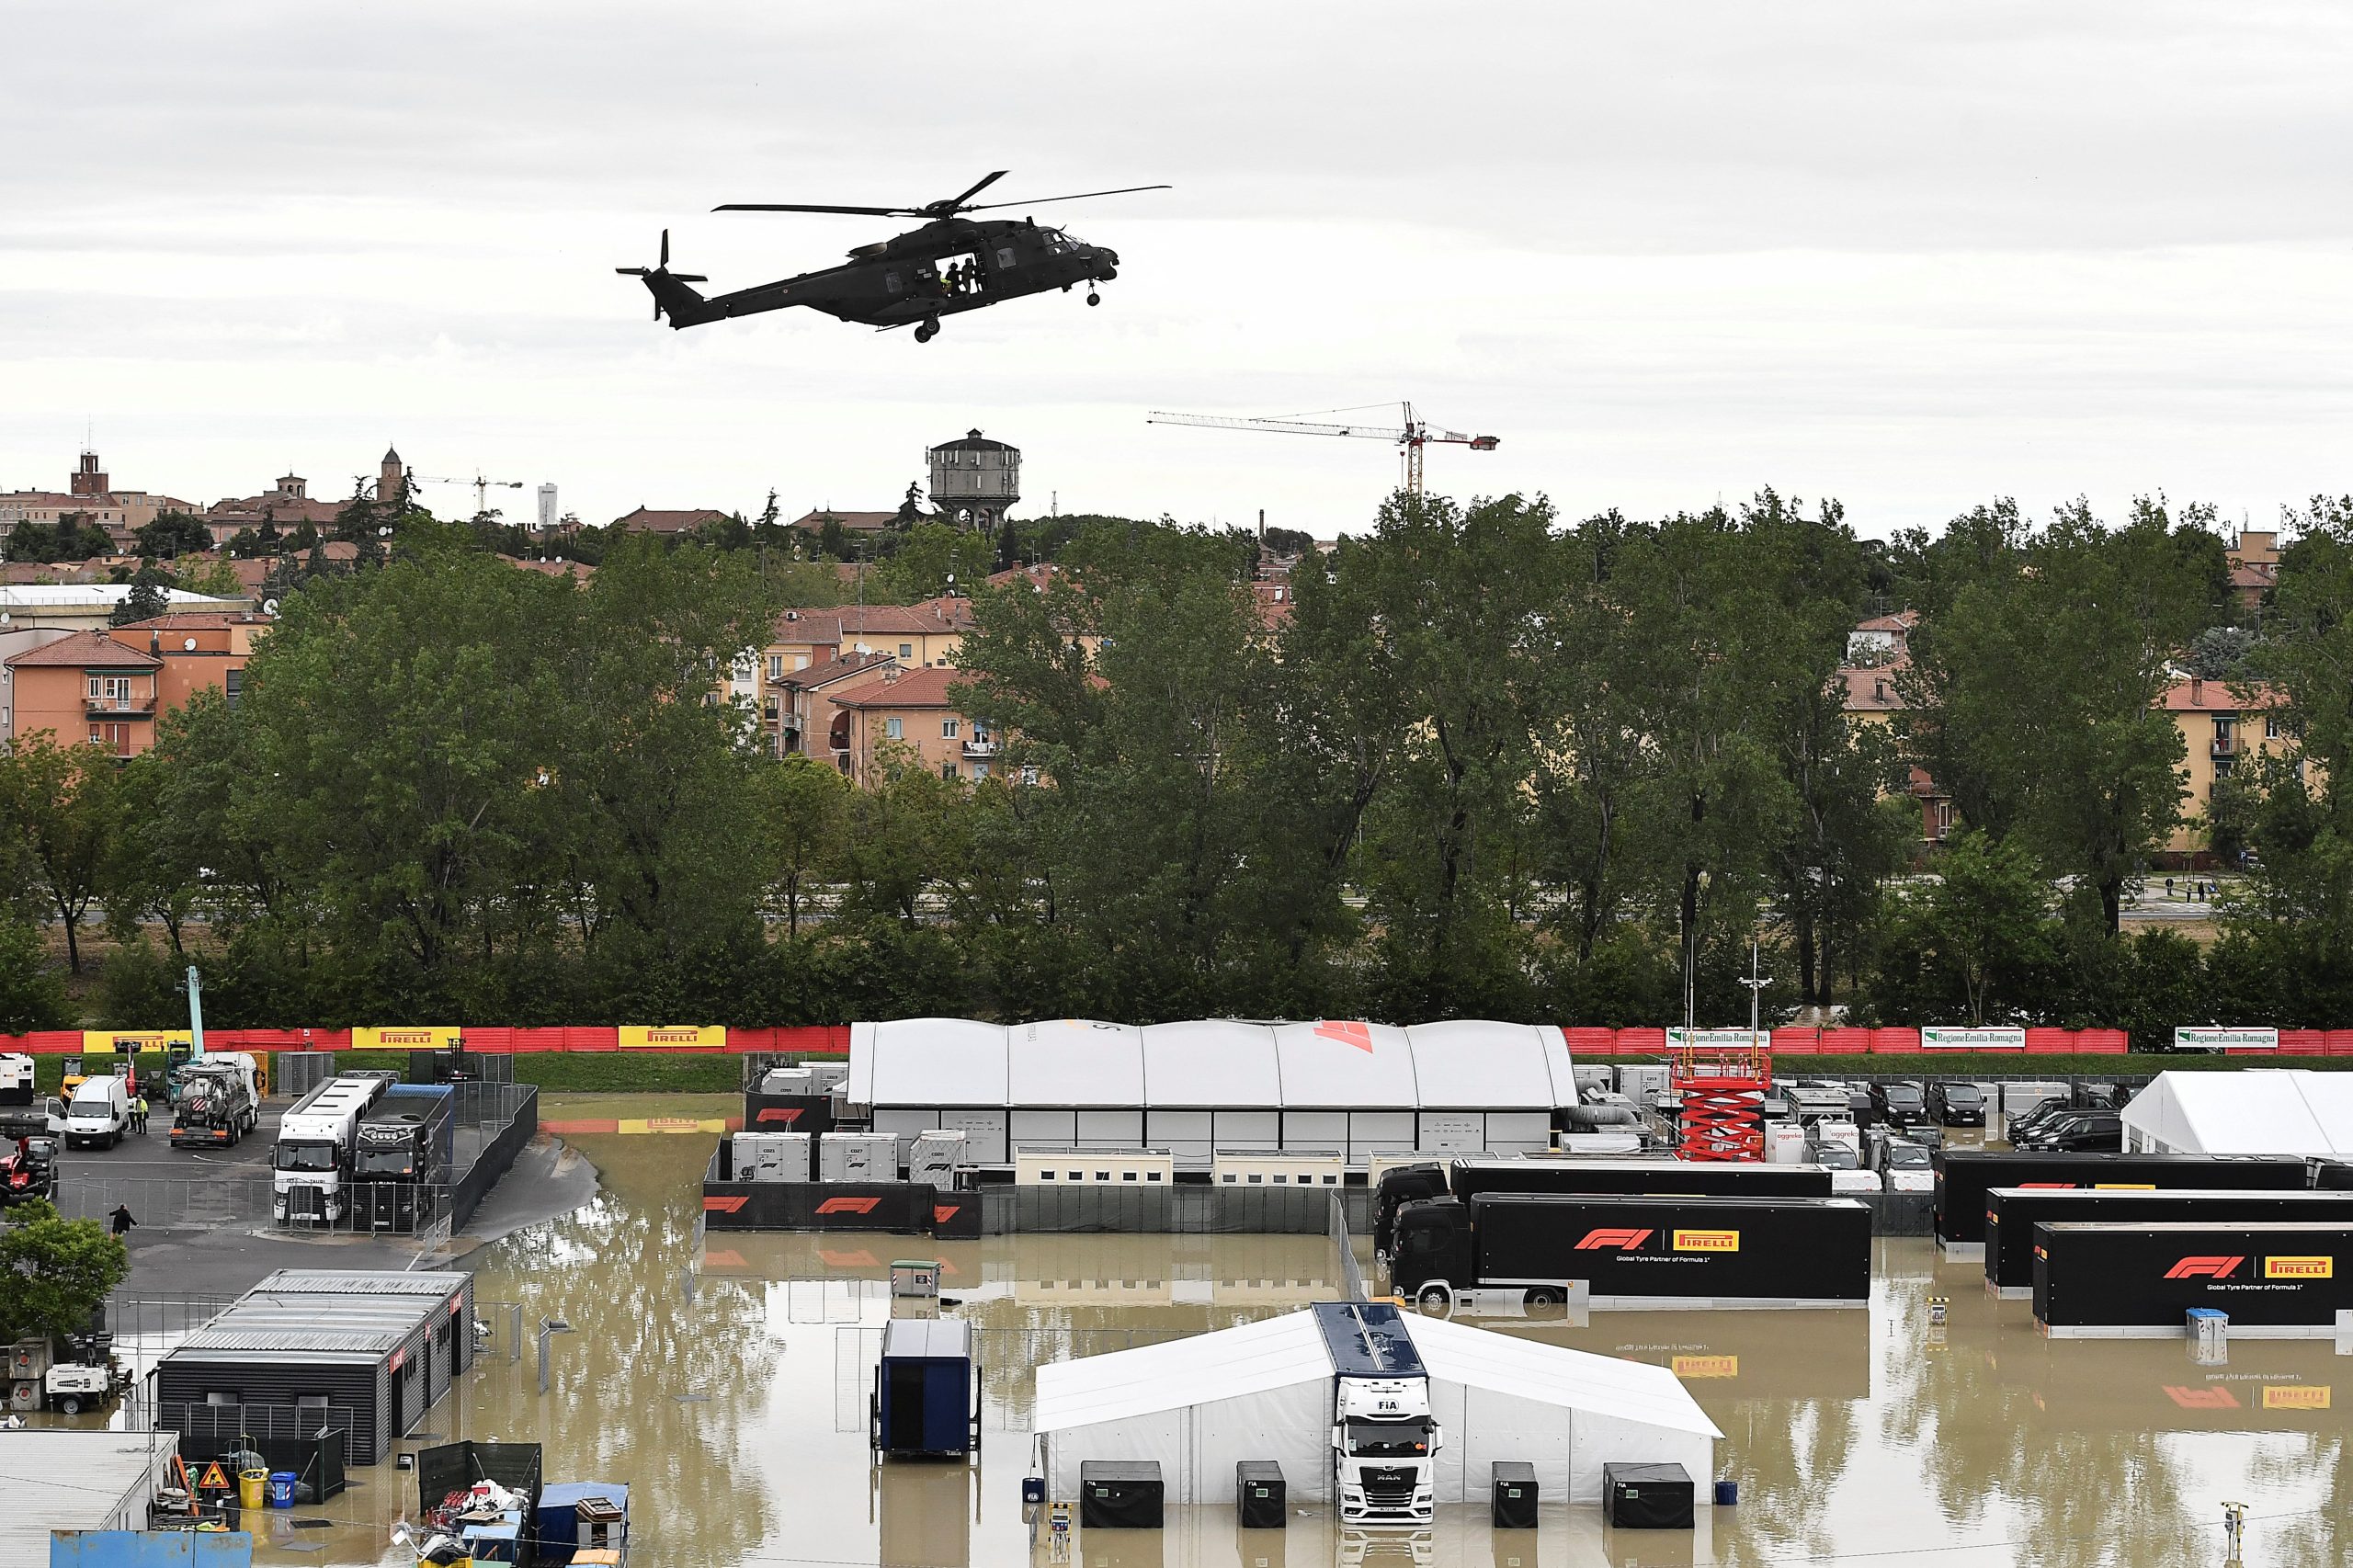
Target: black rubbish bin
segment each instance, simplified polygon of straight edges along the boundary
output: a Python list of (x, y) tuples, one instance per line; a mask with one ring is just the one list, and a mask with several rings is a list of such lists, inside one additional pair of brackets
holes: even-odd
[(1616, 1528), (1694, 1529), (1694, 1483), (1681, 1466), (1669, 1463), (1605, 1463), (1604, 1468), (1604, 1503), (1608, 1523)]
[(1285, 1483), (1279, 1462), (1264, 1460), (1243, 1460), (1236, 1463), (1237, 1507), (1241, 1528), (1270, 1529), (1286, 1528), (1288, 1515)]
[(1081, 1525), (1083, 1528), (1162, 1528), (1164, 1487), (1157, 1461), (1082, 1461), (1081, 1463)]
[(1523, 1461), (1494, 1461), (1492, 1468), (1492, 1524), (1495, 1528), (1532, 1529), (1538, 1527), (1538, 1486), (1533, 1465)]

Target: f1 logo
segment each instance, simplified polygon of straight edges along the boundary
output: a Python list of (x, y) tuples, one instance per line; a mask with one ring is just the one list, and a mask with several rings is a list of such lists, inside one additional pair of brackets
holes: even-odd
[(736, 1196), (706, 1196), (704, 1199), (706, 1211), (721, 1212), (732, 1214), (740, 1211), (748, 1201), (748, 1195)]
[(1575, 1245), (1574, 1250), (1591, 1250), (1608, 1249), (1630, 1250), (1639, 1246), (1654, 1233), (1649, 1229), (1597, 1229), (1588, 1232)]
[(2201, 1388), (2164, 1385), (2164, 1392), (2181, 1409), (2238, 1409), (2239, 1403), (2228, 1389), (2218, 1385)]
[(803, 1108), (764, 1108), (758, 1113), (756, 1119), (758, 1122), (780, 1121), (789, 1124), (797, 1122), (803, 1113)]
[(943, 1225), (949, 1221), (961, 1210), (961, 1205), (936, 1205), (933, 1209), (933, 1221), (935, 1225)]
[(826, 1199), (816, 1207), (814, 1213), (820, 1215), (845, 1213), (863, 1215), (870, 1213), (881, 1202), (880, 1197), (837, 1197)]
[(2224, 1278), (2229, 1277), (2245, 1259), (2241, 1256), (2196, 1256), (2180, 1258), (2163, 1277), (2168, 1279), (2200, 1278)]

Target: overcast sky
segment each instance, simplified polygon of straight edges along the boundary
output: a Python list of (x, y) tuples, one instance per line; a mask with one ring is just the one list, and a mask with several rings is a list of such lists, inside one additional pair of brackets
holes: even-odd
[[(559, 484), (564, 508), (602, 523), (634, 506), (892, 506), (932, 443), (977, 426), (1024, 449), (1027, 506), (1344, 530), (1365, 527), (1399, 468), (1375, 442), (1158, 427), (1147, 409), (1278, 415), (1409, 398), (1438, 423), (1502, 437), (1499, 451), (1434, 450), (1429, 483), (1448, 494), (1546, 493), (1565, 512), (1654, 515), (1756, 491), (1837, 496), (1872, 535), (2012, 494), (2036, 514), (2081, 491), (2111, 516), (2140, 490), (2211, 502), (2261, 527), (2314, 491), (2345, 491), (2353, 391), (2353, 8), (2338, 4), (1509, 4), (909, 5), (293, 4), (0, 0), (11, 78), (0, 183), (0, 488), (61, 487), (88, 427), (118, 483), (206, 501), (255, 492), (289, 469), (341, 495), (392, 440), (420, 475), (472, 475)], [(1166, 180), (1176, 189), (1040, 210), (1123, 256), (1099, 310), (1057, 293), (950, 319), (928, 346), (797, 311), (672, 333), (616, 266), (650, 262), (666, 223), (676, 265), (731, 289), (823, 266), (893, 226), (870, 219), (710, 213), (731, 199), (915, 204), (1003, 167), (1007, 199)], [(468, 510), (469, 492), (429, 487), (437, 510)]]

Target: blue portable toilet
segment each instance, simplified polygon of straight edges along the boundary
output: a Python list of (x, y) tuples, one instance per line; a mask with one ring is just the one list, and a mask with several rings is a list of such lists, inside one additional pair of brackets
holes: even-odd
[(979, 1448), (978, 1379), (972, 1357), (970, 1324), (959, 1319), (894, 1319), (886, 1325), (870, 1423), (870, 1446), (879, 1456), (966, 1457)]

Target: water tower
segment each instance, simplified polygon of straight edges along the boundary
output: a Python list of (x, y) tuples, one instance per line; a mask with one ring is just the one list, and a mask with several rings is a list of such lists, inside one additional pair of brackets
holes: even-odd
[(1019, 497), (1019, 450), (1008, 444), (987, 438), (975, 427), (963, 438), (927, 449), (930, 497), (935, 507), (962, 526), (993, 532)]

